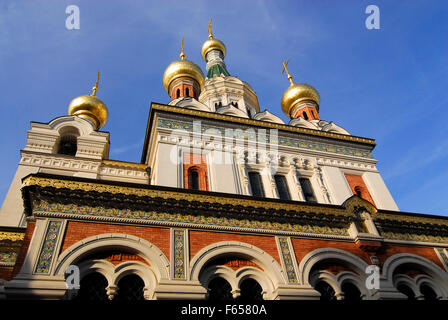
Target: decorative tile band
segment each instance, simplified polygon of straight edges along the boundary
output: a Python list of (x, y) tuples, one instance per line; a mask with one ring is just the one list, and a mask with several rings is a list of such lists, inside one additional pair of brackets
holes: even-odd
[(58, 236), (62, 223), (62, 221), (50, 221), (47, 229), (45, 239), (39, 256), (38, 263), (34, 273), (43, 274), (49, 273), (50, 266), (52, 261), (57, 240)]
[(0, 233), (0, 240), (9, 240), (14, 242), (17, 241), (22, 241), (24, 238), (25, 233), (23, 232), (9, 232), (3, 231), (1, 232)]
[(296, 275), (292, 258), (290, 248), (288, 242), (288, 238), (283, 237), (279, 237), (278, 240), (280, 245), (280, 249), (282, 254), (282, 257), (286, 270), (289, 283), (297, 283), (298, 281)]
[[(354, 148), (338, 146), (323, 143), (313, 142), (303, 140), (284, 137), (279, 137), (276, 139), (267, 134), (266, 139), (266, 143), (276, 144), (284, 146), (302, 149), (313, 150), (359, 157), (372, 159), (373, 157), (369, 151)], [(218, 135), (224, 138), (247, 139), (256, 141), (257, 137), (256, 136), (251, 136), (251, 132), (247, 132), (239, 129), (236, 130), (213, 127), (201, 124), (200, 129), (202, 134)], [(174, 129), (181, 129), (190, 132), (196, 131), (194, 124), (190, 122), (175, 120), (159, 119), (157, 125), (158, 128)], [(255, 131), (252, 132), (255, 135)]]
[(185, 279), (185, 231), (183, 230), (173, 230), (174, 244), (174, 278), (177, 279)]
[(427, 235), (415, 234), (403, 233), (385, 232), (381, 232), (381, 236), (382, 236), (387, 239), (394, 240), (402, 240), (419, 241), (424, 242), (443, 243), (448, 243), (448, 237), (435, 236)]
[(0, 263), (14, 264), (16, 261), (17, 257), (17, 253), (15, 252), (0, 252)]
[(446, 249), (438, 248), (436, 249), (439, 255), (442, 260), (442, 262), (444, 265), (446, 270), (448, 271), (448, 254)]
[(267, 221), (228, 219), (224, 217), (210, 217), (190, 215), (172, 214), (164, 212), (148, 211), (135, 211), (128, 209), (123, 209), (83, 206), (79, 206), (75, 204), (69, 204), (49, 203), (42, 200), (37, 207), (34, 208), (34, 212), (51, 212), (74, 216), (79, 216), (97, 218), (101, 217), (135, 220), (139, 221), (168, 222), (197, 225), (214, 226), (220, 226), (234, 228), (243, 228), (256, 230), (277, 231), (309, 233), (318, 235), (325, 234), (343, 236), (348, 236), (348, 229), (323, 226), (300, 225), (296, 224), (271, 222)]

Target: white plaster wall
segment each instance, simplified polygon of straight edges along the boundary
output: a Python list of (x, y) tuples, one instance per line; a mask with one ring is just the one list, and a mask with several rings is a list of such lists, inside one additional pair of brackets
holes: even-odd
[(23, 203), (21, 191), (22, 182), (22, 178), (30, 174), (37, 173), (40, 168), (33, 166), (19, 165), (11, 184), (0, 211), (0, 226), (9, 226), (14, 227), (25, 226), (25, 222), (23, 218)]
[(363, 179), (376, 205), (380, 209), (393, 210), (398, 211), (399, 209), (388, 189), (385, 184), (380, 174), (373, 172), (365, 172), (362, 176)]
[[(158, 160), (156, 166), (157, 173), (155, 173), (157, 177), (156, 185), (172, 187), (182, 187), (179, 184), (179, 180), (181, 178), (179, 174), (179, 166), (174, 155), (178, 155), (178, 147), (175, 145), (167, 144), (163, 143), (159, 143), (157, 147), (157, 154)], [(170, 159), (173, 157), (175, 159)], [(173, 152), (173, 156), (171, 155)]]
[(341, 205), (345, 200), (353, 195), (353, 194), (343, 173), (339, 168), (335, 167), (326, 166), (322, 166), (322, 172), (326, 180), (331, 198), (334, 204)]
[(238, 193), (236, 179), (235, 175), (236, 173), (233, 161), (233, 154), (230, 152), (226, 152), (215, 150), (208, 155), (207, 159), (208, 161), (210, 189), (212, 191), (235, 194)]

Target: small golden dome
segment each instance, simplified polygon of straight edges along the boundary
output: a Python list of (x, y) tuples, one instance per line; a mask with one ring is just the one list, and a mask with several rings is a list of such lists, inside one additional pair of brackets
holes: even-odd
[(163, 85), (165, 89), (169, 95), (170, 84), (175, 80), (181, 77), (185, 77), (192, 78), (197, 81), (200, 86), (202, 86), (204, 78), (204, 75), (200, 67), (191, 61), (187, 60), (178, 60), (171, 63), (166, 69), (163, 75)]
[(99, 99), (93, 95), (83, 95), (72, 100), (69, 106), (68, 110), (68, 114), (77, 116), (81, 118), (87, 119), (93, 121), (98, 129), (104, 126), (107, 121), (108, 115), (108, 110), (105, 104)]
[(291, 116), (292, 107), (299, 102), (306, 101), (311, 101), (317, 104), (317, 108), (319, 107), (320, 99), (319, 93), (313, 86), (306, 84), (301, 84), (291, 83), (290, 87), (285, 91), (281, 100), (281, 104), (283, 112), (289, 117)]
[(98, 91), (99, 73), (97, 79), (91, 95), (84, 95), (76, 98), (71, 101), (68, 108), (68, 114), (77, 116), (81, 118), (87, 119), (93, 121), (97, 129), (99, 129), (104, 126), (107, 121), (108, 115), (108, 110), (105, 104), (101, 100), (96, 97), (96, 92)]
[(212, 38), (208, 40), (203, 44), (201, 51), (202, 58), (206, 61), (206, 54), (212, 50), (218, 50), (222, 52), (224, 57), (225, 57), (226, 53), (226, 48), (223, 42), (217, 39), (213, 38)]

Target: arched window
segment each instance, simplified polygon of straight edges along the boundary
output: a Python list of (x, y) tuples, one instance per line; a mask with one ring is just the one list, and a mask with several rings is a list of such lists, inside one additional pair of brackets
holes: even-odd
[(264, 190), (260, 174), (257, 172), (249, 172), (249, 178), (250, 186), (252, 193), (253, 196), (260, 197), (265, 197)]
[(65, 135), (61, 137), (58, 148), (57, 153), (60, 154), (75, 156), (77, 151), (77, 137), (72, 135)]
[(285, 176), (281, 175), (275, 175), (274, 178), (278, 194), (280, 199), (285, 200), (290, 200), (290, 195), (287, 183)]
[(299, 182), (301, 186), (305, 200), (305, 201), (315, 203), (317, 203), (317, 200), (314, 194), (314, 193), (310, 180), (307, 178), (299, 178)]
[(426, 284), (422, 284), (420, 287), (420, 291), (423, 296), (424, 296), (424, 300), (427, 300), (432, 301), (437, 300), (437, 295), (435, 291), (428, 285)]
[(238, 298), (239, 301), (262, 301), (263, 299), (262, 288), (259, 283), (255, 280), (250, 278), (245, 280), (240, 284), (240, 295)]
[(344, 300), (349, 301), (360, 301), (361, 299), (361, 293), (357, 286), (351, 283), (344, 283), (341, 288), (344, 294)]
[(231, 294), (232, 289), (229, 283), (224, 279), (220, 277), (219, 277), (212, 279), (208, 285), (208, 299), (212, 301), (226, 301), (233, 300), (232, 293)]
[(190, 88), (186, 88), (186, 96), (189, 97), (190, 96), (189, 89)]
[(106, 287), (109, 285), (106, 279), (101, 273), (95, 272), (87, 275), (81, 279), (80, 284), (80, 289), (75, 299), (76, 300), (87, 301), (85, 300), (94, 301), (105, 301), (109, 299), (106, 292)]
[(308, 116), (304, 110), (302, 114), (304, 119), (307, 120), (308, 120)]
[(362, 191), (361, 187), (357, 186), (354, 188), (354, 190), (357, 196), (361, 197), (362, 199)]
[(315, 289), (317, 291), (321, 294), (320, 299), (320, 300), (325, 301), (332, 301), (336, 300), (335, 293), (334, 289), (326, 282), (325, 281), (321, 281), (316, 284)]
[(311, 110), (311, 112), (314, 118), (317, 118), (313, 110)]
[(125, 301), (133, 301), (144, 300), (143, 290), (144, 286), (143, 280), (137, 275), (132, 274), (124, 277), (118, 282), (118, 293), (114, 299), (114, 300)]
[(193, 167), (189, 169), (188, 176), (189, 181), (188, 182), (188, 189), (194, 190), (198, 190), (200, 189), (199, 184), (199, 173), (197, 168)]
[(176, 98), (179, 98), (180, 96), (180, 89), (177, 89), (176, 94)]
[(407, 296), (407, 300), (415, 300), (415, 295), (412, 289), (408, 286), (404, 284), (400, 284), (399, 286), (398, 284), (397, 290)]

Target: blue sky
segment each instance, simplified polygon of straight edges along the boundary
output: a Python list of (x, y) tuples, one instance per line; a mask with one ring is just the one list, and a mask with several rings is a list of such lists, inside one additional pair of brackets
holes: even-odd
[[(74, 1), (17, 1), (3, 0), (0, 4), (0, 124), (2, 129), (0, 166), (0, 202), (4, 199), (20, 159), (19, 150), (25, 146), (30, 121), (47, 122), (58, 116), (66, 115), (68, 105), (74, 97), (90, 93), (96, 79), (96, 71), (102, 72), (97, 96), (107, 104), (110, 116), (103, 130), (111, 132), (111, 159), (139, 162), (143, 143), (150, 102), (168, 103), (169, 99), (162, 85), (163, 71), (169, 63), (178, 58), (181, 38), (185, 37), (184, 49), (188, 59), (195, 62), (205, 70), (205, 64), (200, 55), (201, 46), (207, 38), (207, 22), (213, 17), (213, 34), (227, 45), (226, 63), (230, 73), (249, 83), (258, 95), (261, 110), (267, 109), (287, 121), (280, 107), (281, 96), (288, 86), (288, 80), (281, 73), (281, 62), (289, 57), (289, 69), (296, 82), (306, 82), (316, 87), (321, 95), (320, 117), (324, 120), (333, 121), (355, 135), (376, 139), (377, 145), (373, 154), (378, 161), (378, 168), (401, 211), (448, 215), (448, 128), (447, 124), (448, 94), (448, 3), (444, 0), (382, 1), (378, 0), (252, 1)], [(369, 30), (365, 27), (366, 7), (372, 3), (380, 8), (380, 30)], [(65, 25), (67, 5), (77, 5), (80, 10), (80, 30), (67, 30)]]

